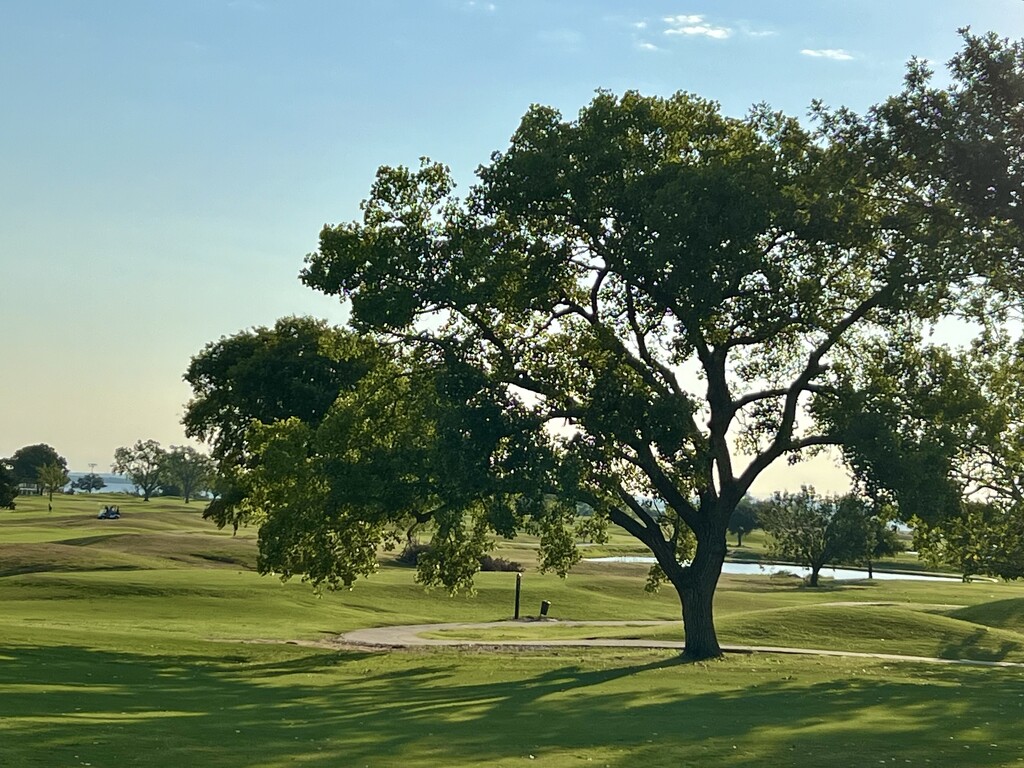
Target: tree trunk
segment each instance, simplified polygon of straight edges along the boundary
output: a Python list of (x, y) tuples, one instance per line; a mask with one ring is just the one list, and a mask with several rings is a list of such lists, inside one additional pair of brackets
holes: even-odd
[(873, 579), (873, 562), (870, 560), (868, 560), (867, 565), (868, 573), (868, 577), (869, 579)]
[(811, 573), (809, 579), (809, 586), (814, 587), (818, 587), (819, 572), (822, 566), (818, 565), (819, 566), (812, 566)]
[(682, 608), (685, 640), (684, 659), (695, 661), (721, 657), (722, 653), (717, 637), (713, 616), (713, 600), (726, 552), (724, 530), (719, 536), (710, 536), (711, 541), (703, 541), (699, 538), (693, 563), (681, 571), (680, 577), (672, 580), (679, 596)]

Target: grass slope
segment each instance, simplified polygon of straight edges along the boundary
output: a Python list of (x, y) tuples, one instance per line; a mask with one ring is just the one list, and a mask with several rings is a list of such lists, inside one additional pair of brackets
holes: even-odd
[[(52, 514), (37, 501), (21, 500), (16, 512), (0, 511), (0, 766), (403, 766), (698, 766), (859, 766), (881, 763), (990, 766), (1015, 765), (1024, 754), (1017, 724), (1024, 711), (1024, 675), (1019, 670), (951, 668), (847, 659), (744, 656), (707, 664), (683, 665), (672, 652), (569, 649), (498, 654), (441, 650), (382, 653), (295, 645), (365, 625), (506, 619), (512, 611), (512, 574), (481, 574), (477, 597), (451, 597), (417, 587), (411, 570), (388, 567), (353, 590), (316, 597), (306, 585), (256, 575), (251, 531), (235, 537), (204, 522), (196, 504), (116, 498), (126, 516), (120, 521), (95, 521), (101, 497), (59, 497)], [(861, 646), (882, 642), (891, 651), (1020, 655), (1024, 590), (1013, 584), (857, 583), (812, 590), (792, 581), (739, 576), (723, 579), (716, 605), (723, 640)], [(526, 613), (547, 598), (560, 618), (678, 620), (679, 606), (672, 594), (643, 595), (644, 569), (584, 566), (564, 582), (529, 571), (523, 579)], [(521, 541), (517, 559), (531, 565), (533, 552)], [(679, 634), (678, 622), (658, 631)]]

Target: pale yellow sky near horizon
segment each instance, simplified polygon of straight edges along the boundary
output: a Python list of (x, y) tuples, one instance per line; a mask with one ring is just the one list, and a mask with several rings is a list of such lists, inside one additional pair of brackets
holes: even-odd
[[(124, 399), (122, 410), (112, 412), (94, 407), (89, 387), (103, 387), (103, 378), (101, 373), (77, 380), (82, 389), (63, 407), (69, 416), (77, 412), (92, 414), (94, 427), (88, 431), (66, 433), (58, 439), (48, 439), (45, 429), (40, 429), (30, 409), (19, 411), (5, 424), (0, 440), (0, 457), (10, 456), (21, 447), (38, 443), (48, 443), (67, 459), (71, 471), (89, 472), (90, 464), (96, 464), (97, 471), (109, 472), (116, 447), (133, 444), (136, 440), (155, 439), (165, 447), (172, 445), (192, 445), (205, 451), (205, 445), (186, 439), (181, 429), (156, 430), (150, 414), (133, 399)], [(781, 459), (765, 470), (752, 487), (753, 496), (765, 497), (777, 491), (797, 491), (802, 485), (808, 485), (823, 493), (841, 493), (850, 489), (849, 475), (840, 464), (837, 451), (828, 451), (794, 464)], [(168, 410), (173, 408), (179, 422), (183, 405), (191, 394), (190, 388), (182, 381), (176, 386), (168, 386), (159, 394), (167, 399)], [(48, 392), (59, 398), (60, 387), (68, 380), (63, 379), (50, 383)], [(745, 464), (743, 456), (736, 456), (738, 471)]]

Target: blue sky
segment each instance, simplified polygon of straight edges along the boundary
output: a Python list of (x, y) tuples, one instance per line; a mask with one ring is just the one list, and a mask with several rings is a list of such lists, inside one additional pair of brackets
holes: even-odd
[[(210, 341), (288, 314), (312, 314), (343, 323), (343, 307), (302, 287), (296, 277), (323, 224), (353, 219), (380, 164), (413, 164), (423, 154), (448, 163), (463, 184), (494, 149), (502, 149), (530, 103), (552, 104), (571, 116), (600, 88), (665, 94), (684, 89), (718, 101), (736, 116), (758, 101), (802, 117), (813, 98), (862, 110), (899, 89), (905, 62), (914, 54), (942, 65), (958, 48), (958, 26), (1024, 38), (1024, 4), (1019, 0), (878, 0), (638, 2), (595, 0), (380, 0), (369, 2), (294, 0), (9, 0), (0, 4), (0, 325), (5, 343), (0, 372), (0, 457), (30, 443), (49, 442), (77, 469), (109, 466), (115, 447), (152, 437), (165, 445), (185, 443), (179, 420), (190, 389), (180, 380), (191, 356)], [(761, 490), (809, 482), (826, 489), (842, 481), (822, 462), (768, 476)]]

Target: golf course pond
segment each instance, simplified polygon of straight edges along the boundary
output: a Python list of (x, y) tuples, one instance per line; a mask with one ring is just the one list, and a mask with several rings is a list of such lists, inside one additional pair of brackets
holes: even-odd
[[(744, 575), (773, 575), (781, 573), (788, 573), (803, 577), (810, 575), (810, 568), (788, 564), (761, 563), (745, 562), (727, 562), (723, 564), (722, 572), (727, 574)], [(918, 573), (881, 571), (875, 568), (872, 578), (878, 580), (945, 581), (961, 581), (960, 577)], [(825, 567), (818, 573), (822, 577), (843, 580), (856, 580), (868, 578), (867, 570)], [(655, 558), (648, 556), (612, 556), (608, 557), (586, 558), (583, 562), (600, 563), (632, 563), (655, 564)]]

